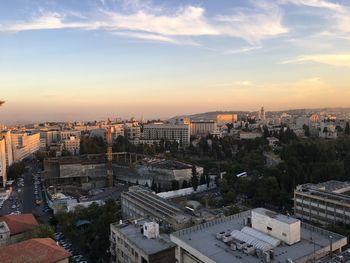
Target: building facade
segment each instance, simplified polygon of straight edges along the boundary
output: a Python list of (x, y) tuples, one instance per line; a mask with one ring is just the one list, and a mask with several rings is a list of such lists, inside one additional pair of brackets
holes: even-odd
[(156, 123), (152, 124), (148, 124), (144, 125), (143, 130), (143, 138), (147, 140), (160, 140), (162, 139), (172, 141), (176, 141), (178, 142), (180, 147), (185, 147), (189, 146), (190, 140), (190, 125), (188, 124), (171, 124)]
[(192, 135), (199, 135), (206, 136), (206, 135), (215, 133), (218, 130), (217, 125), (215, 121), (192, 121), (190, 127), (191, 132), (189, 133)]
[(80, 153), (80, 138), (79, 138), (72, 136), (67, 139), (63, 141), (64, 145), (64, 149), (69, 152), (73, 155), (79, 155)]
[(159, 234), (159, 227), (157, 223), (145, 220), (136, 221), (125, 223), (121, 222), (112, 224), (110, 226), (110, 243), (111, 261), (117, 263), (175, 263), (175, 245), (170, 240), (168, 236)]
[(294, 192), (294, 210), (295, 216), (304, 220), (313, 221), (323, 224), (338, 223), (350, 224), (350, 182), (329, 181), (321, 184), (305, 184), (297, 187)]
[(11, 133), (13, 152), (14, 158), (14, 162), (20, 161), (28, 157), (32, 154), (38, 151), (39, 151), (41, 145), (40, 140), (40, 134), (38, 133), (31, 134), (25, 133)]

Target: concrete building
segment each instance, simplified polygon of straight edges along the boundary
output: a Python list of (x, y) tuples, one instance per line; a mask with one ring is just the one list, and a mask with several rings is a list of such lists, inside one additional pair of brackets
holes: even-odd
[(11, 131), (2, 131), (4, 132), (0, 132), (0, 138), (2, 138), (5, 140), (5, 144), (6, 160), (6, 166), (8, 167), (13, 164), (14, 161), (13, 156), (13, 149), (12, 144)]
[(117, 263), (175, 263), (175, 244), (170, 241), (169, 236), (159, 233), (159, 226), (157, 223), (142, 219), (127, 223), (128, 222), (124, 222), (115, 223), (110, 225), (110, 245), (111, 261)]
[(59, 131), (53, 131), (45, 130), (41, 130), (40, 132), (41, 148), (46, 149), (46, 148), (51, 146), (51, 144), (58, 142), (59, 138)]
[(262, 137), (262, 133), (260, 132), (248, 132), (240, 131), (239, 136), (240, 139), (243, 140), (241, 139), (247, 140), (251, 140)]
[(184, 228), (189, 226), (192, 224), (190, 216), (184, 213), (184, 211), (171, 202), (160, 197), (148, 190), (140, 187), (131, 187), (129, 192), (124, 192), (121, 196), (121, 206), (123, 218), (128, 219), (133, 219), (142, 217), (144, 218), (148, 218), (151, 220), (155, 220), (163, 229), (170, 230), (176, 230)]
[(319, 222), (323, 224), (338, 223), (350, 224), (350, 182), (328, 181), (327, 182), (318, 184), (306, 184), (298, 186), (297, 187), (294, 192), (294, 208), (295, 216), (304, 220)]
[(0, 137), (0, 177), (2, 184), (3, 188), (5, 186), (7, 179), (7, 173), (6, 168), (7, 170), (6, 159), (6, 152), (5, 139)]
[(58, 134), (59, 141), (64, 142), (62, 141), (67, 140), (72, 136), (73, 136), (77, 138), (80, 138), (81, 134), (81, 131), (73, 130), (65, 130), (63, 131), (59, 131), (59, 136)]
[[(170, 240), (177, 245), (176, 252), (177, 263), (228, 263), (232, 262), (251, 263), (269, 262), (304, 263), (321, 258), (332, 252), (340, 252), (342, 248), (347, 244), (347, 240), (344, 236), (321, 229), (308, 224), (302, 223), (295, 219), (287, 218), (270, 211), (260, 208), (244, 212), (228, 217), (218, 219), (175, 232), (170, 235)], [(275, 236), (283, 236), (283, 225), (289, 226), (287, 228), (300, 234), (300, 240), (292, 238), (290, 240), (291, 246), (283, 241)], [(276, 228), (273, 235), (254, 228), (255, 225), (260, 229), (267, 229), (274, 220), (278, 220), (273, 223)], [(268, 220), (264, 225), (264, 221), (258, 222), (253, 222), (256, 220), (260, 221), (263, 217)]]
[(192, 135), (196, 135), (205, 136), (209, 134), (213, 134), (217, 132), (218, 132), (218, 130), (217, 123), (214, 121), (192, 121), (190, 125), (190, 134)]
[(63, 141), (64, 147), (65, 150), (69, 152), (73, 155), (79, 155), (80, 151), (80, 138), (75, 137), (74, 135)]
[(141, 127), (137, 125), (129, 125), (125, 124), (124, 129), (124, 136), (129, 139), (132, 140), (139, 139), (141, 136)]
[(20, 161), (28, 157), (33, 154), (39, 150), (41, 145), (40, 140), (40, 133), (29, 134), (24, 132), (25, 133), (19, 132), (21, 133), (12, 133), (11, 135), (13, 151), (14, 158), (14, 162)]
[(217, 114), (216, 121), (218, 126), (222, 126), (228, 123), (232, 123), (237, 122), (238, 118), (237, 114), (219, 114), (218, 116)]
[(189, 146), (190, 140), (190, 125), (188, 124), (172, 124), (155, 123), (151, 124), (148, 124), (144, 125), (143, 130), (143, 138), (147, 140), (158, 140), (162, 139), (172, 141), (176, 141), (178, 142), (180, 147), (185, 147)]

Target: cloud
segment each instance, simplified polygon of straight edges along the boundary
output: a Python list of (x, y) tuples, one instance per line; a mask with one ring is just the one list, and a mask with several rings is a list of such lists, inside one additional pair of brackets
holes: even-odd
[(296, 5), (300, 5), (318, 8), (322, 8), (327, 9), (338, 12), (343, 12), (344, 10), (343, 6), (337, 3), (333, 3), (325, 0), (281, 0), (282, 3), (290, 3)]
[(114, 35), (127, 37), (130, 38), (134, 38), (149, 41), (156, 42), (160, 42), (176, 44), (181, 45), (189, 45), (198, 46), (199, 44), (191, 40), (183, 40), (179, 41), (178, 39), (161, 35), (145, 33), (124, 32), (123, 32), (113, 32), (112, 34)]
[(224, 54), (234, 54), (249, 53), (251, 52), (262, 48), (262, 46), (246, 46), (241, 48), (235, 49), (228, 49), (224, 51)]
[[(105, 30), (119, 36), (161, 41), (176, 44), (180, 43), (193, 45), (196, 41), (189, 41), (188, 38), (209, 37), (217, 37), (240, 38), (255, 46), (265, 39), (275, 37), (288, 32), (288, 29), (282, 25), (282, 14), (279, 8), (275, 5), (269, 5), (269, 7), (260, 4), (253, 7), (241, 9), (236, 9), (228, 15), (222, 15), (218, 14), (210, 17), (207, 16), (204, 8), (190, 5), (184, 7), (169, 9), (165, 9), (161, 7), (152, 5), (146, 0), (144, 4), (140, 1), (122, 0), (124, 4), (125, 8), (129, 8), (129, 12), (124, 12), (108, 9), (106, 4), (102, 4), (102, 7), (93, 13), (86, 14), (78, 16), (71, 14), (68, 10), (65, 14), (54, 12), (48, 12), (43, 14), (28, 21), (17, 21), (5, 24), (0, 24), (0, 32), (17, 32), (31, 30), (63, 29), (67, 28)], [(127, 31), (131, 33), (124, 33)]]
[(326, 54), (312, 55), (308, 55), (300, 56), (294, 59), (290, 59), (282, 62), (282, 64), (302, 64), (311, 62), (314, 63), (326, 64), (327, 65), (343, 67), (350, 67), (350, 53), (345, 53), (347, 54)]
[(57, 13), (51, 12), (40, 16), (36, 18), (29, 22), (19, 22), (13, 23), (9, 25), (0, 25), (0, 32), (16, 32), (32, 30), (45, 30), (52, 29), (75, 28), (85, 28), (89, 26), (85, 23), (75, 22), (63, 22), (63, 16)]

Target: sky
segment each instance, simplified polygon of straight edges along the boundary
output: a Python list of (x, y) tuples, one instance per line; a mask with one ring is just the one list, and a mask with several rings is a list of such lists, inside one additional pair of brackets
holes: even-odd
[(0, 122), (90, 120), (110, 117), (165, 118), (178, 115), (220, 110), (257, 110), (263, 105), (267, 111), (295, 108), (350, 106), (350, 1), (344, 0), (166, 0), (0, 0), (0, 99), (7, 101), (0, 109)]

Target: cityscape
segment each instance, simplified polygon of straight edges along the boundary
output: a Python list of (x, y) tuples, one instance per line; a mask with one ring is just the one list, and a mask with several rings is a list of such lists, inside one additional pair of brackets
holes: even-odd
[(350, 3), (345, 0), (208, 1), (130, 0), (43, 1), (37, 0), (19, 1), (5, 0), (0, 3), (0, 263), (334, 263), (350, 263), (350, 49)]

